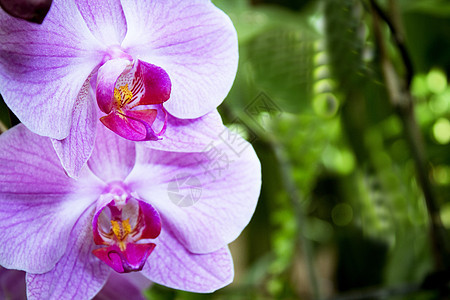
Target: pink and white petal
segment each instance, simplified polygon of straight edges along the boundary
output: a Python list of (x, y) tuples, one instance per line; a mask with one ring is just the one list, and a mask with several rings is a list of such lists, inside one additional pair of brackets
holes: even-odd
[(69, 243), (63, 256), (51, 271), (43, 274), (35, 274), (27, 273), (26, 279), (27, 285), (27, 295), (29, 300), (36, 299), (46, 299), (50, 300), (69, 299), (91, 299), (99, 292), (105, 283), (111, 270), (107, 265), (103, 263), (94, 256), (91, 251), (98, 247), (94, 245), (92, 233), (91, 224), (94, 210), (94, 206), (90, 206), (82, 215), (74, 226), (70, 236)]
[(97, 102), (99, 107), (104, 113), (109, 114), (113, 106), (114, 94), (114, 89), (118, 78), (126, 68), (131, 66), (130, 60), (125, 59), (113, 59), (106, 62), (99, 68), (97, 78), (96, 94)]
[(0, 267), (0, 299), (17, 300), (26, 300), (26, 291), (25, 276), (25, 272), (17, 270), (7, 269)]
[(238, 59), (238, 52), (237, 35), (232, 23), (226, 15), (209, 1), (202, 0), (178, 1), (149, 1), (121, 0), (128, 27), (128, 31), (122, 45), (132, 56), (162, 68), (168, 73), (172, 84), (171, 98), (164, 104), (168, 112), (179, 118), (197, 118), (213, 110), (221, 103), (228, 93), (236, 75)]
[(151, 281), (144, 277), (140, 272), (136, 272), (124, 274), (119, 274), (115, 272), (111, 272), (107, 282), (100, 292), (100, 293), (95, 296), (94, 300), (127, 300), (131, 299), (136, 300), (146, 300), (143, 294), (144, 290), (151, 286)]
[(61, 140), (52, 139), (53, 146), (60, 160), (62, 165), (70, 177), (77, 178), (81, 170), (88, 160), (94, 147), (97, 121), (97, 109), (91, 89), (89, 79), (85, 81), (85, 82), (77, 98), (74, 109), (71, 129), (69, 135), (65, 139)]
[(2, 162), (0, 166), (0, 230), (2, 234), (2, 243), (0, 249), (0, 265), (9, 268), (24, 270), (28, 272), (39, 273), (46, 272), (53, 268), (64, 252), (72, 228), (76, 221), (84, 210), (99, 197), (102, 189), (98, 180), (87, 170), (81, 174), (77, 182), (66, 175), (53, 148), (49, 139), (32, 133), (21, 124), (3, 133), (0, 137), (0, 158)]
[(124, 180), (132, 170), (135, 164), (136, 155), (135, 144), (131, 141), (124, 139), (108, 129), (101, 124), (98, 124), (97, 129), (97, 133), (95, 145), (91, 157), (88, 162), (88, 165), (90, 169), (94, 174), (105, 182)]
[(89, 29), (96, 38), (104, 45), (120, 45), (120, 44), (125, 36), (127, 30), (127, 26), (124, 14), (119, 0), (108, 1), (100, 0), (79, 0), (76, 4), (84, 19)]
[(172, 288), (193, 292), (206, 293), (210, 293), (227, 285), (232, 282), (234, 275), (233, 263), (231, 255), (227, 247), (224, 247), (214, 252), (205, 254), (194, 254), (188, 251), (176, 238), (171, 232), (163, 229), (156, 242), (157, 246), (147, 261), (141, 273), (152, 281)]
[(196, 119), (179, 119), (172, 116), (168, 115), (166, 130), (161, 140), (155, 141), (147, 141), (144, 145), (150, 148), (167, 151), (178, 152), (200, 152), (206, 149), (209, 144), (214, 140), (217, 139), (219, 134), (223, 133), (226, 129), (222, 122), (220, 115), (216, 110)]
[(238, 155), (227, 144), (217, 141), (205, 152), (197, 153), (186, 153), (164, 152), (137, 146), (137, 159), (136, 166), (126, 181), (130, 188), (137, 193), (139, 198), (149, 202), (159, 211), (162, 219), (163, 226), (171, 230), (188, 250), (195, 253), (206, 253), (214, 251), (228, 244), (236, 238), (248, 223), (255, 209), (261, 186), (261, 174), (260, 163), (252, 147), (239, 136), (235, 136), (234, 145), (247, 146)]
[(16, 19), (0, 10), (0, 91), (6, 103), (24, 124), (35, 133), (57, 139), (63, 139), (68, 136), (72, 122), (72, 111), (78, 94), (83, 84), (89, 75), (102, 60), (104, 55), (104, 46), (100, 44), (90, 32), (76, 6), (73, 1), (55, 1), (42, 25), (39, 25)]

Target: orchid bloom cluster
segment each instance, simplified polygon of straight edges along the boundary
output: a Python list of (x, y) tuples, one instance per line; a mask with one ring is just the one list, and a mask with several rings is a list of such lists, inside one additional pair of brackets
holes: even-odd
[[(0, 250), (0, 279), (25, 275), (27, 299), (91, 299), (102, 294), (121, 298), (118, 287), (137, 294), (151, 282), (193, 292), (212, 292), (230, 283), (233, 278), (233, 264), (227, 245), (234, 240), (248, 223), (255, 209), (261, 185), (260, 163), (252, 147), (240, 137), (233, 137), (243, 150), (238, 153), (219, 135), (227, 132), (216, 109), (231, 88), (237, 68), (237, 41), (235, 29), (228, 17), (208, 0), (110, 0), (56, 0), (41, 25), (29, 23), (0, 12), (0, 91), (6, 103), (23, 123), (0, 135), (0, 225), (3, 237)], [(227, 158), (226, 167), (210, 168), (218, 159), (204, 151), (208, 147)], [(182, 205), (173, 196), (191, 194), (195, 191), (198, 198), (194, 204)], [(190, 178), (195, 178), (196, 185), (189, 184)]]

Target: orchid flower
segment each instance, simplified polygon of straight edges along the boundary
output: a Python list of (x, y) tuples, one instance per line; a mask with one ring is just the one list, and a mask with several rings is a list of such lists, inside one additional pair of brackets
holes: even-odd
[[(123, 274), (111, 273), (106, 283), (101, 290), (95, 297), (94, 300), (108, 300), (112, 299), (117, 300), (126, 300), (130, 299), (137, 300), (146, 300), (142, 292), (151, 286), (151, 282), (143, 276), (137, 273), (127, 274)], [(26, 273), (22, 271), (6, 269), (0, 267), (0, 299), (19, 300), (26, 300), (26, 284), (25, 279)]]
[[(234, 240), (248, 223), (254, 211), (260, 190), (260, 166), (257, 156), (250, 145), (238, 156), (224, 143), (213, 141), (215, 153), (222, 153), (220, 162), (211, 151), (199, 153), (165, 152), (126, 140), (111, 132), (99, 123), (93, 154), (76, 180), (67, 176), (48, 138), (34, 134), (21, 124), (0, 135), (0, 227), (2, 234), (0, 249), (0, 266), (26, 271), (27, 296), (31, 299), (86, 299), (94, 297), (105, 283), (111, 272), (122, 273), (139, 272), (150, 280), (173, 288), (197, 292), (211, 292), (231, 282), (233, 277), (232, 259), (227, 244)], [(185, 203), (178, 196), (194, 194), (196, 201)], [(188, 178), (195, 178), (194, 183), (189, 183)]]
[(70, 176), (76, 177), (92, 152), (95, 138), (95, 129), (98, 118), (108, 128), (124, 138), (135, 141), (149, 141), (146, 146), (169, 151), (201, 151), (222, 126), (216, 108), (224, 99), (231, 87), (237, 70), (238, 53), (236, 32), (229, 18), (208, 0), (113, 0), (109, 1), (91, 0), (58, 0), (53, 3), (47, 17), (41, 25), (29, 23), (12, 17), (0, 10), (0, 91), (7, 105), (30, 130), (40, 135), (52, 138), (54, 147), (64, 167)]

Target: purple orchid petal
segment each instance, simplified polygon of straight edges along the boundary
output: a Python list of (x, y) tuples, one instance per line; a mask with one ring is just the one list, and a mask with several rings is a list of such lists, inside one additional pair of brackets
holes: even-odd
[(27, 273), (26, 279), (27, 285), (27, 294), (29, 299), (91, 299), (99, 292), (105, 283), (110, 272), (110, 268), (106, 265), (102, 263), (91, 253), (96, 247), (92, 240), (92, 232), (90, 223), (93, 216), (93, 207), (82, 214), (75, 225), (69, 240), (68, 246), (63, 256), (51, 271), (43, 274), (33, 274)]
[(99, 124), (97, 127), (97, 134), (96, 141), (92, 155), (88, 162), (88, 166), (93, 173), (105, 182), (118, 181), (124, 180), (132, 170), (135, 164), (136, 152), (135, 147), (135, 143), (124, 139), (112, 132), (104, 126)]
[(159, 66), (169, 74), (172, 85), (172, 91), (170, 99), (164, 104), (168, 112), (179, 118), (197, 118), (215, 109), (223, 100), (231, 88), (236, 73), (238, 58), (237, 34), (229, 18), (209, 1), (198, 0), (188, 1), (149, 1), (123, 0), (122, 4), (127, 22), (128, 30), (122, 46), (131, 55), (149, 63)]
[(52, 0), (1, 0), (0, 5), (3, 9), (11, 15), (16, 17), (36, 23), (40, 24), (42, 23), (50, 8)]
[(94, 300), (109, 300), (113, 299), (116, 300), (146, 300), (142, 293), (146, 289), (152, 284), (149, 280), (139, 273), (135, 273), (119, 274), (115, 272), (111, 272), (107, 282), (99, 294), (95, 296)]
[(16, 270), (7, 269), (0, 267), (0, 299), (19, 300), (26, 300), (25, 272)]
[(106, 62), (100, 67), (98, 71), (96, 93), (96, 97), (99, 108), (105, 113), (108, 114), (110, 113), (113, 107), (114, 91), (115, 86), (118, 78), (126, 68), (131, 66), (131, 62), (126, 59), (113, 59)]
[(94, 36), (105, 45), (119, 45), (125, 36), (127, 30), (127, 26), (124, 14), (119, 0), (108, 1), (100, 0), (78, 0), (76, 2), (77, 6), (83, 17), (88, 27)]
[(77, 181), (66, 176), (52, 147), (50, 140), (32, 133), (21, 124), (3, 133), (0, 137), (0, 155), (2, 163), (0, 165), (0, 229), (2, 233), (2, 247), (0, 247), (0, 265), (5, 267), (24, 270), (28, 272), (39, 273), (45, 272), (51, 269), (64, 253), (71, 230), (81, 212), (98, 198), (102, 189), (98, 181), (86, 168)]
[[(236, 134), (228, 144), (216, 141), (207, 151), (199, 153), (181, 153), (152, 151), (139, 145), (137, 147), (137, 164), (125, 182), (140, 198), (149, 202), (157, 209), (161, 216), (165, 228), (169, 228), (186, 248), (195, 253), (205, 253), (214, 251), (224, 246), (234, 240), (248, 223), (255, 209), (260, 190), (261, 180), (260, 163), (252, 147)], [(239, 147), (245, 146), (244, 150), (237, 155), (230, 146)], [(180, 202), (183, 198), (190, 197), (187, 206)]]
[(29, 129), (38, 134), (57, 139), (63, 139), (67, 137), (70, 131), (73, 110), (76, 99), (84, 82), (95, 67), (102, 61), (104, 48), (92, 35), (73, 1), (56, 1), (53, 5), (44, 22), (40, 25), (28, 23), (24, 21), (15, 19), (0, 10), (0, 38), (1, 42), (0, 55), (0, 92), (8, 106)]
[[(168, 114), (166, 132), (159, 141), (151, 141), (145, 142), (145, 146), (155, 149), (176, 152), (200, 152), (207, 148), (211, 141), (217, 139), (218, 135), (224, 132), (226, 129), (222, 122), (220, 115), (217, 111), (214, 111), (196, 119), (178, 119)], [(164, 121), (159, 120), (161, 124)]]
[(205, 254), (193, 254), (186, 250), (183, 245), (179, 243), (172, 233), (163, 230), (157, 241), (157, 246), (149, 258), (142, 271), (145, 276), (156, 283), (165, 285), (169, 287), (194, 292), (200, 292), (205, 293), (212, 292), (232, 282), (234, 274), (232, 258), (229, 251), (226, 247), (211, 253)]
[(68, 137), (62, 140), (52, 140), (53, 146), (64, 168), (70, 177), (77, 178), (83, 166), (85, 165), (91, 154), (94, 146), (96, 125), (97, 123), (97, 109), (92, 99), (89, 79), (85, 81), (85, 82), (77, 98), (77, 102), (75, 104), (71, 129)]

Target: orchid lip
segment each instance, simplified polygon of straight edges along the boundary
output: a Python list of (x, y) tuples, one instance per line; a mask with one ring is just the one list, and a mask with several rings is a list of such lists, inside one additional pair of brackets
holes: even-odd
[[(160, 67), (138, 60), (128, 63), (127, 59), (117, 58), (106, 63), (99, 70), (97, 86), (97, 100), (99, 107), (106, 115), (100, 118), (100, 121), (109, 129), (124, 138), (134, 141), (154, 141), (159, 140), (164, 133), (167, 123), (167, 112), (163, 105), (170, 97), (171, 91), (171, 82), (167, 73)], [(155, 127), (160, 127), (159, 131), (155, 129), (154, 123), (157, 118), (159, 112), (164, 115), (163, 120), (163, 124)], [(111, 55), (122, 55), (122, 50), (118, 48), (112, 48)]]
[(141, 270), (147, 259), (156, 245), (148, 240), (158, 238), (161, 231), (161, 220), (158, 212), (149, 204), (132, 196), (128, 191), (126, 186), (120, 182), (113, 182), (108, 185), (103, 194), (99, 199), (96, 212), (93, 219), (93, 232), (95, 244), (104, 246), (93, 251), (93, 254), (119, 273), (123, 273)]

